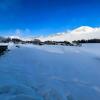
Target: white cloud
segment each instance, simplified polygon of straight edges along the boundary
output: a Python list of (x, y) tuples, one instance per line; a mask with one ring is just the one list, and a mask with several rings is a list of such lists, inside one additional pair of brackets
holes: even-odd
[(59, 41), (63, 41), (67, 40), (70, 41), (83, 39), (87, 39), (100, 38), (100, 27), (96, 27), (94, 28), (87, 26), (82, 26), (73, 30), (71, 30), (67, 32), (58, 33), (53, 35), (50, 35), (46, 37), (43, 37), (43, 36), (38, 39), (41, 39), (43, 41), (48, 40)]
[(9, 36), (13, 37), (17, 37), (18, 39), (18, 37), (27, 40), (25, 39), (29, 40), (33, 40), (35, 38), (40, 39), (42, 41), (52, 40), (53, 41), (67, 41), (65, 40), (70, 41), (76, 40), (87, 39), (94, 39), (95, 38), (100, 39), (100, 27), (95, 27), (95, 28), (87, 26), (82, 26), (80, 27), (79, 27), (75, 29), (69, 31), (69, 30), (66, 32), (57, 33), (52, 35), (44, 36), (45, 35), (39, 36), (38, 33), (36, 37), (36, 35), (34, 36), (32, 31), (28, 29), (23, 30), (19, 29), (16, 29), (15, 32), (8, 32), (8, 35), (7, 36), (11, 35)]

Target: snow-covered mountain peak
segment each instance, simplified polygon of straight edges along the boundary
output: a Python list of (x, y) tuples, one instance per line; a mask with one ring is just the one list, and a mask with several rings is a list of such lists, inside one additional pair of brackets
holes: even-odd
[(53, 41), (66, 41), (66, 40), (70, 41), (84, 39), (85, 39), (100, 38), (100, 27), (97, 27), (93, 28), (95, 27), (86, 26), (83, 26), (79, 27), (75, 29), (69, 31), (61, 32), (56, 33), (51, 35), (45, 36), (41, 35), (43, 36), (39, 36), (35, 37), (34, 36), (30, 37), (26, 37), (20, 36), (22, 37), (16, 36), (11, 36), (11, 38), (18, 38), (24, 40), (29, 40), (40, 39), (42, 41), (50, 41), (48, 40)]
[(82, 26), (80, 27), (75, 29), (71, 32), (78, 33), (85, 33), (94, 31), (94, 28), (87, 26)]

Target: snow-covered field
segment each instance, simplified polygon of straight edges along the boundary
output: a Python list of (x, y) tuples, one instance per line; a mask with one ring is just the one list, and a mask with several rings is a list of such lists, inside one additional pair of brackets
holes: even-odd
[(13, 44), (9, 44), (9, 51), (4, 55), (0, 56), (0, 100), (100, 100), (100, 44), (85, 44), (84, 43), (82, 47), (62, 46), (51, 46), (45, 45), (41, 46), (31, 45), (20, 45), (20, 48), (18, 48), (14, 45)]

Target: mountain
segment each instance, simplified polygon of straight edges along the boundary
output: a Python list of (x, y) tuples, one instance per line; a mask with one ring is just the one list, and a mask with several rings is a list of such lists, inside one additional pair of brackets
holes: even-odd
[(74, 33), (82, 33), (93, 32), (94, 30), (94, 28), (87, 26), (82, 26), (78, 28), (77, 28), (72, 31)]
[(87, 26), (83, 26), (79, 27), (70, 31), (66, 32), (59, 33), (52, 35), (46, 36), (48, 37), (42, 37), (44, 36), (37, 38), (43, 41), (49, 40), (56, 41), (67, 41), (65, 40), (71, 41), (75, 40), (88, 39), (96, 38), (100, 38), (100, 33), (99, 35), (100, 31), (100, 30), (99, 26), (98, 28), (94, 28)]
[(69, 31), (58, 33), (52, 35), (44, 36), (36, 36), (38, 37), (34, 36), (28, 37), (20, 36), (14, 35), (16, 36), (8, 36), (11, 38), (18, 38), (18, 39), (30, 41), (36, 39), (40, 39), (42, 41), (67, 41), (65, 40), (72, 42), (70, 41), (85, 39), (92, 39), (97, 38), (95, 39), (100, 39), (100, 27), (95, 27), (95, 28), (88, 26), (82, 26), (80, 27), (79, 27), (75, 29)]

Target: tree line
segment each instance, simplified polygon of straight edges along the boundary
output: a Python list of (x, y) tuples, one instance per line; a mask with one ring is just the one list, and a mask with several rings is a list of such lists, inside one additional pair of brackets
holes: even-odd
[(38, 39), (28, 40), (24, 41), (26, 40), (22, 40), (18, 38), (8, 38), (10, 37), (6, 38), (0, 37), (0, 43), (7, 43), (12, 42), (16, 44), (20, 43), (23, 44), (29, 43), (30, 44), (43, 45), (47, 44), (48, 45), (62, 45), (75, 46), (81, 46), (81, 44), (86, 43), (100, 43), (100, 39), (92, 39), (84, 40), (86, 39), (79, 40), (75, 40), (71, 42), (67, 41), (68, 40), (64, 41), (49, 41), (51, 40), (47, 41), (42, 42), (42, 41)]
[(100, 43), (100, 39), (87, 39), (89, 40), (81, 39), (83, 40), (78, 40), (72, 41), (75, 43)]

